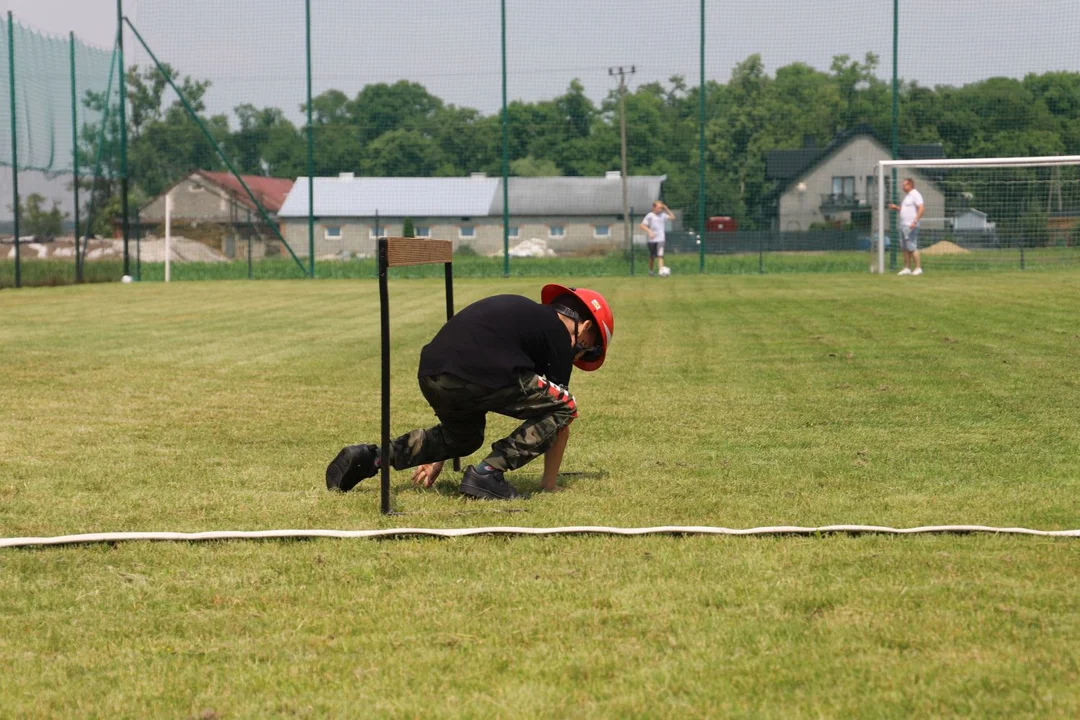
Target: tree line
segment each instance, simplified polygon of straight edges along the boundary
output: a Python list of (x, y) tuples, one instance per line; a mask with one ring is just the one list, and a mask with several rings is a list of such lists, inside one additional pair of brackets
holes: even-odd
[[(866, 123), (884, 140), (891, 135), (891, 86), (877, 76), (879, 58), (870, 52), (861, 60), (838, 54), (826, 72), (797, 61), (769, 74), (759, 54), (736, 64), (727, 83), (707, 82), (705, 89), (706, 213), (737, 216), (745, 229), (764, 226), (772, 183), (765, 175), (766, 151), (801, 147), (808, 137), (824, 147), (840, 132)], [(330, 176), (343, 172), (375, 176), (462, 176), (474, 172), (502, 174), (501, 113), (490, 114), (444, 102), (417, 83), (370, 84), (353, 96), (332, 89), (312, 98), (315, 175)], [(962, 86), (925, 87), (906, 80), (899, 87), (899, 134), (902, 143), (941, 143), (948, 158), (1080, 154), (1080, 72), (1051, 72), (1018, 78), (992, 78)], [(514, 175), (598, 175), (620, 167), (618, 96), (614, 90), (596, 104), (575, 79), (561, 95), (549, 100), (510, 103), (508, 110), (510, 172)], [(625, 94), (630, 174), (667, 174), (664, 191), (667, 204), (684, 210), (691, 225), (698, 214), (699, 89), (677, 74), (665, 82), (643, 83)], [(223, 170), (225, 166), (156, 69), (132, 67), (127, 71), (129, 160), (133, 205), (157, 194), (195, 168)], [(231, 115), (206, 113), (205, 96), (211, 82), (184, 77), (166, 67), (210, 132), (242, 173), (291, 178), (307, 174), (306, 126), (294, 124), (280, 108), (238, 104)], [(113, 110), (102, 153), (104, 177), (93, 189), (102, 230), (118, 213), (119, 115)], [(93, 168), (101, 127), (89, 123), (81, 129), (81, 163)], [(88, 91), (83, 102), (90, 110), (103, 110), (105, 97)]]

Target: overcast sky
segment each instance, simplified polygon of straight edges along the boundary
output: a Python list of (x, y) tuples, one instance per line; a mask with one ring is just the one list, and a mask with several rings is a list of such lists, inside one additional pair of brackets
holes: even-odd
[[(407, 79), (419, 82), (447, 102), (495, 113), (501, 101), (499, 0), (414, 0), (410, 2), (366, 2), (362, 0), (312, 0), (315, 93), (334, 87), (352, 95), (367, 83)], [(537, 100), (561, 94), (575, 77), (582, 80), (589, 95), (599, 101), (615, 84), (606, 71), (612, 65), (636, 66), (631, 86), (681, 73), (695, 86), (699, 75), (699, 0), (507, 0), (509, 99)], [(156, 54), (190, 76), (214, 81), (207, 99), (210, 112), (226, 112), (243, 102), (280, 107), (297, 121), (305, 93), (303, 0), (126, 0), (125, 9)], [(1080, 0), (901, 0), (899, 75), (926, 85), (963, 83), (999, 75), (1016, 77), (1049, 70), (1080, 70)], [(827, 70), (833, 55), (844, 53), (861, 59), (868, 50), (881, 55), (880, 76), (891, 76), (892, 0), (762, 0), (738, 2), (706, 0), (706, 76), (726, 82), (734, 64), (759, 51), (769, 72), (796, 60)], [(61, 36), (71, 30), (90, 43), (110, 48), (115, 32), (116, 0), (2, 0), (21, 23)], [(129, 32), (125, 39), (128, 64), (148, 62)], [(0, 194), (9, 193), (10, 180), (0, 177)]]
[[(361, 0), (312, 0), (315, 92), (334, 86), (352, 94), (369, 81), (418, 80), (446, 101), (493, 112), (500, 100), (499, 0), (422, 0), (410, 2), (365, 2)], [(607, 74), (608, 65), (636, 65), (633, 83), (664, 79), (679, 72), (698, 84), (699, 0), (507, 0), (509, 97), (532, 100), (560, 94), (574, 77), (582, 78), (590, 95), (600, 99), (614, 84)], [(126, 0), (125, 9), (157, 53), (187, 74), (216, 81), (211, 101), (216, 111), (244, 100), (281, 106), (292, 114), (304, 99), (303, 0)], [(1080, 0), (901, 0), (900, 76), (929, 84), (958, 84), (995, 75), (1022, 76), (1025, 72), (1080, 68)], [(826, 70), (833, 55), (844, 53), (860, 58), (869, 50), (881, 55), (881, 76), (891, 74), (891, 0), (742, 1), (707, 0), (706, 76), (726, 81), (733, 66), (753, 52), (761, 52), (769, 72), (797, 59)], [(5, 0), (20, 21), (51, 33), (66, 34), (69, 30), (102, 47), (110, 46), (115, 29), (115, 0)], [(128, 37), (129, 62), (147, 59)]]

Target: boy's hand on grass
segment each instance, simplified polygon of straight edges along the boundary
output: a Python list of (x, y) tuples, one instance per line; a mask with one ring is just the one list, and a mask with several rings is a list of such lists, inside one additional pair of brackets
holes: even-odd
[(443, 461), (434, 463), (422, 465), (416, 468), (413, 475), (413, 481), (416, 486), (422, 485), (426, 488), (432, 487), (441, 472), (443, 465)]

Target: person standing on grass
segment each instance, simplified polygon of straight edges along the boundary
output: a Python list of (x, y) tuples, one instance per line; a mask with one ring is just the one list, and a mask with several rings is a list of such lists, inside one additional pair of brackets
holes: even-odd
[(893, 211), (899, 211), (899, 219), (903, 254), (904, 252), (904, 266), (898, 275), (922, 275), (920, 256), (918, 249), (918, 240), (920, 224), (925, 208), (924, 199), (920, 192), (915, 189), (915, 181), (910, 177), (904, 179), (902, 186), (905, 196), (900, 206), (890, 203), (888, 208)]
[(650, 212), (646, 214), (640, 226), (648, 234), (649, 262), (649, 276), (654, 275), (654, 261), (658, 264), (657, 271), (664, 267), (664, 249), (666, 237), (666, 221), (675, 217), (667, 206), (662, 201), (655, 201)]
[[(479, 465), (466, 467), (459, 492), (480, 499), (513, 499), (520, 496), (503, 476), (544, 454), (543, 490), (554, 491), (571, 424), (578, 414), (575, 398), (566, 390), (573, 366), (592, 372), (603, 366), (613, 333), (613, 313), (603, 296), (595, 291), (550, 284), (543, 287), (540, 303), (518, 295), (499, 295), (480, 300), (452, 317), (421, 352), (418, 375), (420, 390), (440, 421), (432, 428), (414, 430), (391, 441), (389, 460), (395, 470), (414, 468), (413, 483), (432, 486), (442, 470), (443, 460), (470, 455), (483, 445), (486, 414), (492, 412), (525, 421), (510, 436), (494, 443), (488, 456)], [(371, 443), (344, 447), (326, 469), (326, 485), (329, 490), (347, 491), (380, 471), (380, 449)]]

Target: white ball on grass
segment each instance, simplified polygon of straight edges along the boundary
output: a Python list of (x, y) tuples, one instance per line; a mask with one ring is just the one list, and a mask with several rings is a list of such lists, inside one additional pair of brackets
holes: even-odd
[(659, 271), (659, 275), (663, 277), (668, 277), (671, 273), (671, 269), (667, 266), (663, 266)]
[(124, 284), (130, 283), (134, 280), (133, 279), (130, 275), (124, 275), (121, 280)]

